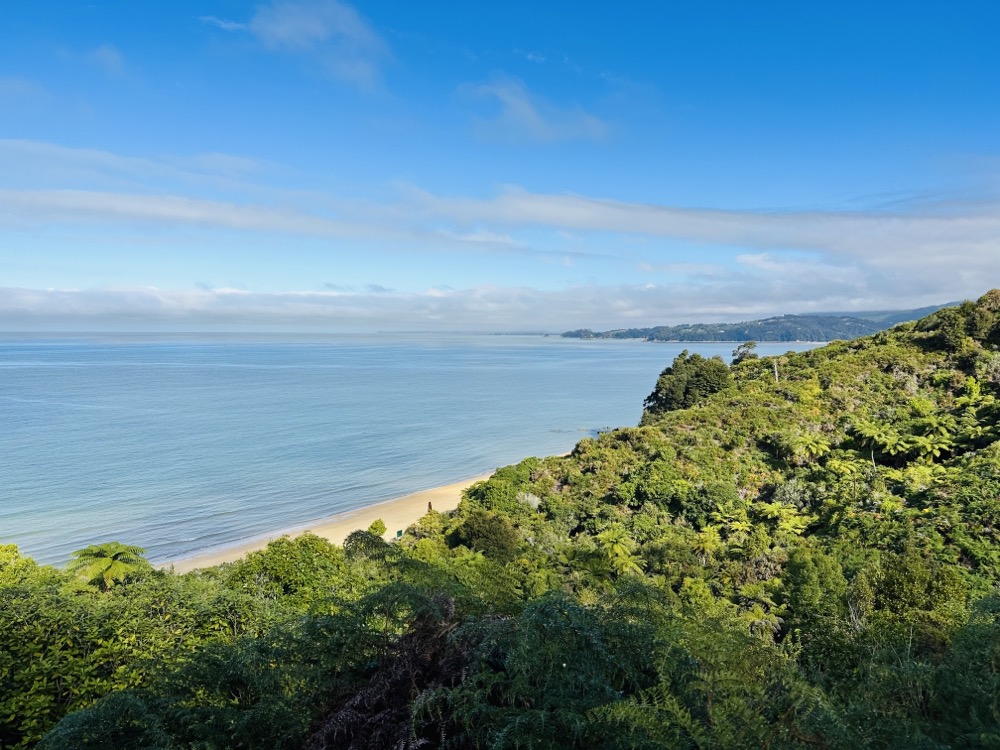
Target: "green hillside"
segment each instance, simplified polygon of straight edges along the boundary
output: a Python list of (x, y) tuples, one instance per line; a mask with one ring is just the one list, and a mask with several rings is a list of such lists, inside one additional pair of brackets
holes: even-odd
[(653, 383), (641, 424), (582, 440), (569, 457), (529, 458), (470, 488), (455, 514), (429, 513), (396, 544), (359, 531), (341, 548), (309, 535), (278, 541), (240, 562), (182, 576), (154, 570), (119, 548), (90, 550), (80, 576), (34, 564), (11, 547), (0, 548), (0, 747), (5, 748), (238, 748), (982, 748), (1000, 746), (1000, 290), (869, 337), (763, 360), (744, 348), (736, 365), (683, 353)]
[(580, 329), (563, 333), (562, 337), (577, 338), (643, 339), (653, 341), (829, 341), (841, 339), (852, 339), (876, 333), (903, 322), (913, 321), (939, 310), (940, 306), (912, 310), (786, 315), (734, 323), (701, 323), (641, 328), (616, 329), (598, 332), (587, 329)]

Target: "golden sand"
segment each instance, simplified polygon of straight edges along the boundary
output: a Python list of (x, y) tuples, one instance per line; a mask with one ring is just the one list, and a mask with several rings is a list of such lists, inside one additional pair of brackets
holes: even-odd
[(181, 573), (238, 560), (248, 553), (265, 547), (270, 541), (285, 536), (292, 536), (309, 531), (336, 544), (341, 544), (352, 531), (367, 529), (376, 519), (382, 519), (387, 528), (385, 538), (395, 538), (397, 534), (420, 519), (427, 512), (429, 503), (435, 512), (453, 510), (458, 506), (462, 491), (476, 482), (486, 480), (492, 474), (485, 474), (470, 479), (426, 490), (335, 515), (295, 529), (241, 543), (225, 548), (165, 562), (157, 566)]

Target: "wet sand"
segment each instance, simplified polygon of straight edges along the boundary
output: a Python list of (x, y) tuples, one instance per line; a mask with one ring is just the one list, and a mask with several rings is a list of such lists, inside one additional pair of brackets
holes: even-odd
[(341, 544), (352, 531), (367, 529), (375, 520), (382, 518), (387, 528), (385, 538), (391, 539), (421, 518), (427, 511), (429, 502), (435, 511), (446, 511), (455, 509), (459, 503), (462, 491), (473, 484), (488, 478), (490, 473), (334, 515), (309, 524), (278, 532), (270, 536), (257, 538), (231, 546), (160, 563), (155, 567), (167, 569), (172, 567), (175, 572), (182, 573), (240, 559), (248, 553), (265, 547), (270, 541), (285, 536), (294, 536), (309, 531), (336, 544)]

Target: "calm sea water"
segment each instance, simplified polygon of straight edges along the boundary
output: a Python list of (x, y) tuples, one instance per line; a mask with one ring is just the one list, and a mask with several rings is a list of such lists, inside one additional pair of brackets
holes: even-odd
[[(84, 336), (43, 338), (0, 334), (0, 543), (13, 543), (42, 563), (64, 563), (71, 551), (96, 542), (116, 540), (145, 547), (153, 562), (236, 542), (414, 491), (456, 481), (532, 456), (568, 452), (581, 438), (605, 428), (635, 424), (657, 376), (685, 346), (634, 341), (579, 341), (555, 337), (435, 335), (265, 339), (254, 336)], [(687, 344), (691, 350), (728, 359), (734, 344)], [(761, 345), (761, 353), (785, 352), (789, 344)]]

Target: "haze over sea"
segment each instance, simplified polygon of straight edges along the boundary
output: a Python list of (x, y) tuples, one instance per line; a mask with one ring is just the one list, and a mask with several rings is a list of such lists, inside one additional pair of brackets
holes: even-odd
[[(531, 456), (568, 452), (579, 440), (604, 428), (635, 424), (660, 371), (684, 348), (728, 360), (735, 343), (657, 344), (638, 341), (581, 341), (556, 337), (428, 334), (363, 336), (149, 335), (1, 335), (0, 353), (0, 543), (14, 543), (41, 563), (63, 563), (72, 551), (92, 543), (116, 540), (145, 547), (152, 562), (169, 559), (294, 527), (337, 513), (482, 473)], [(808, 348), (808, 344), (761, 344), (761, 355)]]

